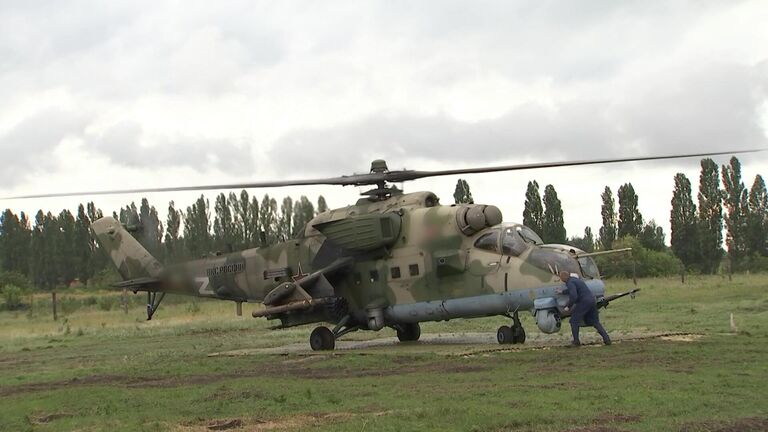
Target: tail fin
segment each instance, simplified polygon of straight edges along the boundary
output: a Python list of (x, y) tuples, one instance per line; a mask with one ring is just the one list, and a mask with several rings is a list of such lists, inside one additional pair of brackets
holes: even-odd
[(91, 228), (100, 246), (110, 257), (120, 275), (125, 281), (142, 280), (156, 280), (162, 271), (163, 267), (118, 221), (111, 217), (105, 217), (92, 222)]

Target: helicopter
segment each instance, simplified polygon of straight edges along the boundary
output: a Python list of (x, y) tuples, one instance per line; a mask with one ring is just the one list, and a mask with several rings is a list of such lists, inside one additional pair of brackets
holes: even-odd
[(122, 280), (114, 286), (148, 294), (147, 320), (153, 317), (166, 294), (182, 294), (236, 302), (239, 312), (243, 302), (264, 304), (251, 315), (276, 322), (272, 329), (316, 324), (308, 339), (312, 350), (334, 350), (337, 339), (353, 331), (394, 329), (400, 342), (417, 341), (421, 336), (420, 322), (498, 316), (512, 321), (497, 328), (498, 344), (523, 344), (527, 338), (518, 313), (530, 312), (540, 332), (550, 334), (560, 331), (563, 319), (570, 315), (558, 273), (564, 270), (583, 279), (598, 300), (599, 309), (624, 296), (634, 297), (638, 289), (608, 296), (593, 256), (628, 251), (624, 249), (589, 253), (569, 245), (545, 244), (536, 232), (520, 223), (504, 222), (501, 210), (494, 205), (476, 204), (442, 205), (435, 194), (427, 191), (406, 193), (392, 184), (428, 177), (709, 156), (759, 151), (738, 151), (552, 162), (432, 171), (390, 170), (384, 160), (374, 160), (368, 173), (318, 179), (47, 194), (12, 197), (16, 199), (85, 195), (317, 185), (371, 186), (355, 204), (321, 213), (308, 222), (299, 237), (268, 246), (224, 254), (215, 253), (196, 260), (165, 266), (148, 252), (119, 221), (109, 216), (92, 222), (92, 234), (113, 263)]

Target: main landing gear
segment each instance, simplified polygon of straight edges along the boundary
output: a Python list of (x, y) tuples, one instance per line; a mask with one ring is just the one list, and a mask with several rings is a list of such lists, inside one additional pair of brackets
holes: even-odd
[[(323, 326), (316, 327), (312, 332), (309, 339), (310, 345), (313, 351), (322, 351), (333, 350), (335, 347), (335, 340), (345, 334), (358, 330), (360, 326), (356, 325), (348, 327), (349, 317), (344, 317), (333, 330)], [(406, 342), (417, 341), (420, 337), (420, 327), (418, 323), (410, 323), (406, 324), (401, 324), (393, 325), (392, 328), (396, 330), (398, 339), (402, 342)]]
[(335, 347), (335, 340), (340, 337), (348, 333), (358, 330), (361, 326), (357, 325), (348, 325), (351, 319), (349, 315), (347, 315), (340, 320), (333, 330), (323, 326), (316, 327), (312, 332), (309, 339), (310, 345), (313, 351), (322, 351), (333, 350)]
[(517, 311), (516, 310), (512, 316), (513, 324), (512, 326), (507, 326), (505, 325), (498, 328), (497, 333), (497, 340), (499, 344), (521, 344), (525, 342), (526, 335), (519, 318)]

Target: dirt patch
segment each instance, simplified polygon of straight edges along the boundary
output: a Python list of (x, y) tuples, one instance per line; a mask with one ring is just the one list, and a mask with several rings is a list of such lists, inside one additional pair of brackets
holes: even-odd
[(597, 417), (592, 420), (593, 425), (602, 425), (606, 423), (635, 423), (640, 421), (642, 417), (638, 415), (615, 413), (604, 413)]
[(199, 418), (193, 421), (188, 422), (184, 422), (176, 426), (173, 430), (187, 432), (198, 432), (214, 430), (245, 431), (263, 431), (298, 430), (308, 426), (315, 426), (323, 424), (329, 424), (348, 419), (356, 414), (341, 412), (339, 413), (325, 413), (305, 414), (294, 416), (271, 419), (264, 419), (254, 418), (242, 419), (238, 418), (232, 419), (203, 419)]
[(194, 385), (205, 385), (233, 379), (260, 377), (283, 378), (336, 379), (368, 377), (382, 377), (416, 373), (461, 373), (485, 371), (491, 366), (475, 365), (453, 365), (447, 366), (442, 362), (435, 362), (413, 365), (395, 365), (391, 367), (376, 367), (351, 369), (332, 367), (308, 367), (303, 362), (289, 363), (262, 364), (258, 369), (224, 373), (155, 377), (116, 375), (97, 375), (50, 382), (34, 383), (0, 387), (0, 397), (86, 386), (116, 386), (128, 388), (169, 388)]
[(665, 341), (680, 342), (695, 342), (699, 340), (704, 335), (698, 334), (677, 334), (673, 335), (669, 335), (661, 336), (660, 339)]
[(707, 421), (687, 423), (680, 427), (679, 432), (762, 432), (768, 430), (768, 417), (748, 417), (730, 421)]
[(60, 413), (41, 414), (30, 416), (28, 418), (29, 422), (33, 424), (40, 425), (49, 423), (58, 419), (72, 417), (75, 415), (71, 413), (62, 412), (58, 412)]
[(619, 428), (611, 426), (597, 425), (593, 425), (589, 426), (586, 426), (569, 429), (566, 429), (565, 432), (627, 432), (626, 429)]

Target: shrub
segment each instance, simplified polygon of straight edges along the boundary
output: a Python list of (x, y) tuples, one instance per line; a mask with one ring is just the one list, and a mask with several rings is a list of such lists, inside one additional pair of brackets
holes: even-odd
[(653, 251), (646, 248), (634, 237), (623, 237), (613, 243), (613, 249), (632, 248), (632, 255), (621, 254), (598, 256), (596, 260), (602, 276), (631, 278), (633, 274), (637, 277), (652, 277), (679, 274), (681, 267), (680, 261), (668, 251)]
[(113, 296), (109, 296), (105, 295), (106, 296), (100, 296), (98, 299), (98, 308), (104, 311), (108, 311), (112, 309), (115, 304), (115, 299)]
[(2, 290), (2, 294), (4, 299), (5, 305), (6, 310), (15, 310), (19, 309), (22, 305), (22, 297), (23, 293), (22, 289), (15, 285), (5, 285)]

